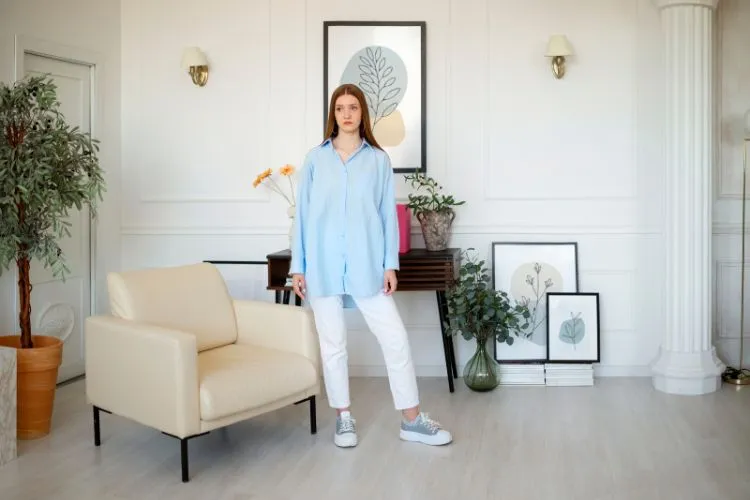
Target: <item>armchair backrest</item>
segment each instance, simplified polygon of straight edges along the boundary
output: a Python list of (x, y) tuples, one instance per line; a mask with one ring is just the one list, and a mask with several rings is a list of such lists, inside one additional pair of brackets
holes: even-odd
[(214, 265), (207, 263), (180, 266), (109, 273), (108, 284), (111, 312), (113, 316), (125, 319), (174, 329), (195, 334), (199, 351), (233, 343), (237, 340), (237, 328), (232, 299), (222, 275)]

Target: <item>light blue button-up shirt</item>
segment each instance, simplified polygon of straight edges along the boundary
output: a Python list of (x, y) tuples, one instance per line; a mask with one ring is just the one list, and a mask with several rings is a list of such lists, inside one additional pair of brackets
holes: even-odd
[(347, 308), (353, 305), (347, 297), (369, 297), (380, 293), (384, 287), (384, 272), (389, 269), (399, 270), (399, 237), (394, 186), (394, 175), (388, 155), (363, 139), (362, 143), (344, 164), (329, 139), (308, 152), (300, 171), (291, 249), (291, 274), (304, 273), (306, 284), (306, 298), (344, 294)]

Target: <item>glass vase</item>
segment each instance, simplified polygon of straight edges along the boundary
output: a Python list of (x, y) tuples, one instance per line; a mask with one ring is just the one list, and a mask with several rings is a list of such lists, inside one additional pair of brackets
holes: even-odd
[(477, 345), (475, 353), (469, 360), (465, 366), (463, 376), (465, 384), (472, 390), (480, 392), (490, 391), (496, 388), (499, 383), (497, 375), (497, 364), (493, 357), (489, 354), (486, 346), (487, 340), (483, 341), (477, 341)]

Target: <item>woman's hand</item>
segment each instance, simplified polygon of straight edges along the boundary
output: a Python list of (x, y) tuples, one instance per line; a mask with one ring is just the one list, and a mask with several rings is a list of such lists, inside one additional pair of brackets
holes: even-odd
[(390, 295), (397, 290), (397, 279), (395, 270), (386, 270), (384, 277), (384, 291), (386, 295)]
[(292, 278), (292, 284), (294, 292), (298, 296), (303, 300), (305, 299), (305, 295), (306, 289), (305, 279), (303, 274), (294, 274)]

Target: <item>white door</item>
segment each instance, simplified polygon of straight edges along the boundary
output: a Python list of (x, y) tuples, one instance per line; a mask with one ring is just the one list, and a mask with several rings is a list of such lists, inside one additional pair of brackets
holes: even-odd
[[(31, 299), (32, 313), (32, 329), (34, 333), (56, 336), (64, 340), (63, 359), (59, 372), (58, 383), (82, 375), (84, 371), (83, 321), (91, 312), (91, 229), (88, 208), (78, 211), (74, 206), (69, 213), (71, 237), (65, 238), (60, 244), (69, 271), (64, 280), (54, 277), (50, 269), (45, 269), (42, 261), (32, 261), (30, 268), (32, 287)], [(84, 132), (91, 132), (92, 101), (91, 97), (92, 81), (92, 67), (25, 52), (23, 62), (24, 75), (35, 75), (48, 74), (55, 81), (61, 111), (70, 125), (77, 126)]]

